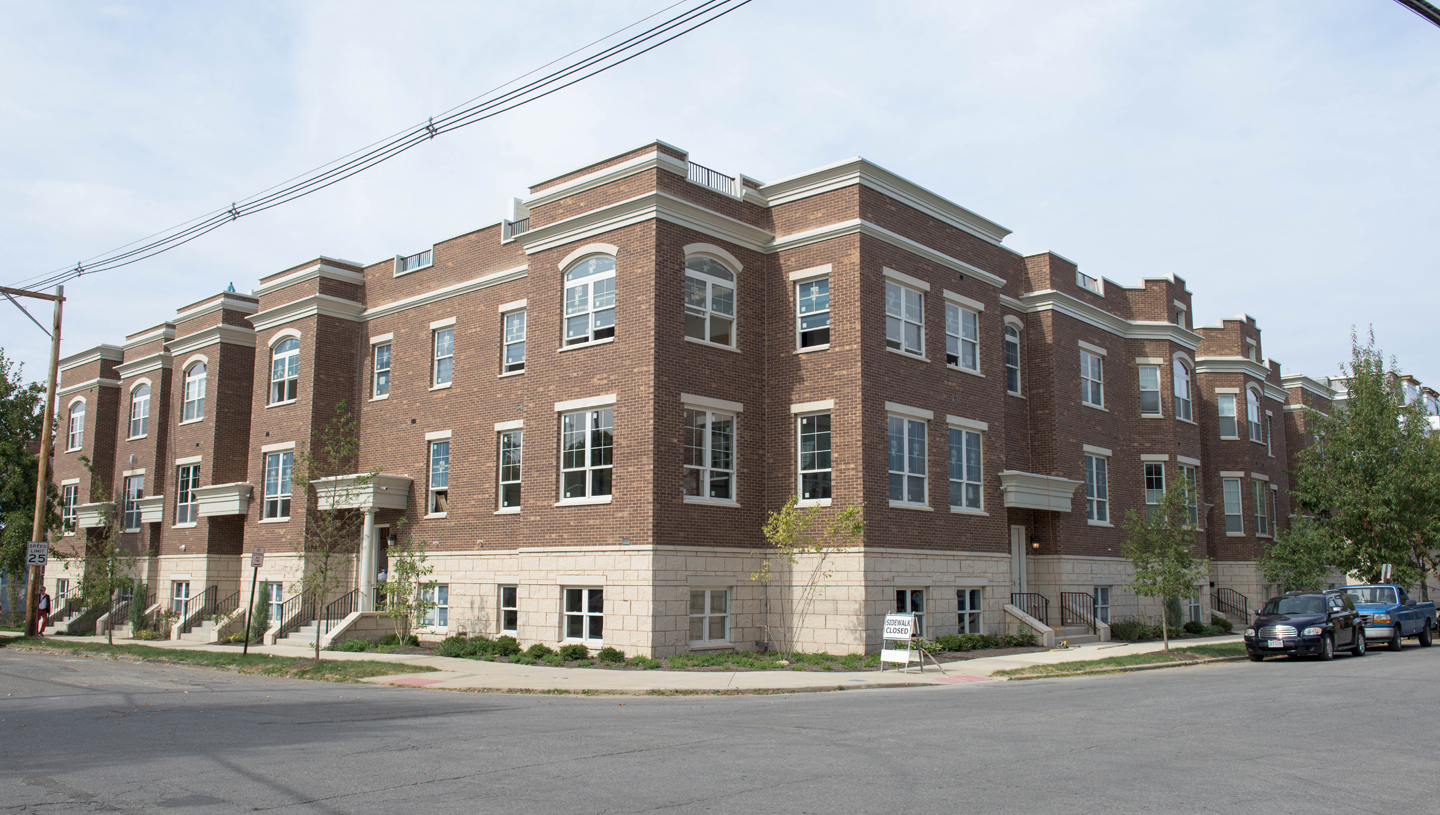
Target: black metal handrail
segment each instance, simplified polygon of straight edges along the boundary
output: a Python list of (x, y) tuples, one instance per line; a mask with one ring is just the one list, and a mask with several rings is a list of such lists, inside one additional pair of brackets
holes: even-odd
[(321, 616), (320, 626), (322, 635), (328, 635), (335, 626), (350, 614), (358, 610), (360, 595), (360, 589), (355, 589), (326, 605)]
[(181, 633), (189, 633), (193, 627), (205, 617), (214, 613), (218, 595), (218, 586), (213, 585), (205, 588), (202, 593), (187, 599), (179, 620)]
[(733, 196), (738, 194), (736, 190), (737, 181), (733, 178), (693, 162), (687, 162), (687, 180), (698, 185)]
[(1081, 592), (1060, 592), (1061, 626), (1079, 625), (1088, 628), (1092, 634), (1098, 633), (1095, 615), (1095, 599), (1093, 594)]
[(509, 240), (520, 234), (527, 232), (530, 227), (530, 217), (522, 218), (514, 221), (502, 221), (502, 240)]
[(83, 610), (83, 597), (79, 590), (79, 585), (68, 588), (64, 593), (53, 599), (51, 605), (52, 611), (51, 618), (53, 622), (62, 621), (72, 614), (76, 614)]
[(279, 618), (281, 624), (276, 636), (277, 640), (285, 637), (310, 621), (314, 618), (314, 604), (305, 594), (299, 594), (285, 601), (281, 606)]
[(224, 599), (217, 602), (215, 609), (215, 615), (220, 616), (227, 615), (238, 609), (240, 592), (237, 590)]
[(375, 587), (374, 592), (374, 601), (373, 606), (375, 611), (380, 612), (384, 611), (386, 607), (386, 595), (384, 589), (384, 584)]
[(1012, 593), (1010, 603), (1033, 618), (1048, 626), (1048, 598), (1038, 593)]
[(1230, 617), (1238, 617), (1240, 623), (1249, 622), (1248, 597), (1232, 589), (1222, 588), (1212, 595), (1212, 602), (1214, 609)]

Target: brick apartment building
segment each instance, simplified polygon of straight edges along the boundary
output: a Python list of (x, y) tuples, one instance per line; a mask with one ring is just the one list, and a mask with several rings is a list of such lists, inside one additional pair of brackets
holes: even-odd
[[(860, 158), (768, 183), (712, 172), (658, 141), (533, 186), (513, 218), (369, 265), (321, 257), (265, 277), (251, 295), (227, 292), (179, 309), (173, 321), (63, 359), (56, 469), (74, 547), (98, 524), (103, 501), (118, 501), (130, 547), (159, 603), (181, 609), (211, 586), (220, 598), (240, 590), (252, 547), (267, 550), (260, 579), (273, 584), (277, 613), (297, 584), (307, 497), (289, 484), (296, 459), (343, 404), (359, 419), (361, 471), (381, 473), (363, 492), (366, 527), (349, 585), (366, 609), (396, 527), (429, 542), (440, 607), (427, 620), (426, 635), (512, 633), (524, 642), (584, 641), (654, 655), (712, 648), (752, 649), (785, 623), (809, 563), (765, 586), (750, 578), (769, 555), (760, 527), (790, 495), (831, 509), (863, 503), (868, 524), (863, 545), (830, 557), (831, 585), (804, 620), (799, 646), (842, 653), (878, 647), (881, 616), (900, 607), (922, 613), (925, 633), (994, 632), (1018, 620), (1007, 603), (1057, 624), (1073, 611), (1107, 620), (1157, 611), (1129, 592), (1121, 524), (1184, 474), (1194, 480), (1197, 549), (1216, 560), (1212, 579), (1187, 600), (1187, 613), (1202, 620), (1230, 600), (1262, 598), (1255, 556), (1288, 516), (1290, 455), (1306, 443), (1304, 406), (1329, 410), (1329, 382), (1279, 373), (1250, 317), (1195, 328), (1187, 283), (1171, 275), (1122, 287), (1052, 253), (1023, 256), (1005, 246), (1006, 228)], [(92, 460), (102, 494), (79, 459)]]

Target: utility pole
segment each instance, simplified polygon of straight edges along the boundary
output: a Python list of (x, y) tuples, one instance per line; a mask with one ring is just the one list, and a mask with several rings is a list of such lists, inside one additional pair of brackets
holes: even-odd
[[(51, 352), (39, 454), (37, 486), (31, 537), (31, 541), (47, 545), (44, 525), (48, 483), (48, 467), (52, 448), (51, 439), (53, 432), (62, 319), (63, 286), (57, 286), (53, 295), (0, 286), (0, 292), (12, 296), (22, 296), (53, 301), (54, 305), (53, 325), (51, 333)], [(39, 591), (44, 569), (41, 565), (30, 565), (26, 606), (25, 636), (34, 636), (37, 632)]]

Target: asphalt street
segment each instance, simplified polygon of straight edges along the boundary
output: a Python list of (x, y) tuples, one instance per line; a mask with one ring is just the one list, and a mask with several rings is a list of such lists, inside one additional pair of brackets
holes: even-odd
[(1435, 685), (1440, 651), (1408, 645), (1403, 653), (1377, 652), (1327, 663), (1283, 659), (1075, 679), (977, 683), (911, 689), (730, 697), (594, 697), (471, 693), (269, 679), (207, 670), (50, 656), (0, 649), (0, 812), (548, 813), (953, 813), (1436, 813), (1434, 782), (1440, 743)]

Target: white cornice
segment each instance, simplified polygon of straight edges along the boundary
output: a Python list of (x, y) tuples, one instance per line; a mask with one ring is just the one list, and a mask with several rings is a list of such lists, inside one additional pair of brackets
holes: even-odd
[(1283, 404), (1287, 402), (1289, 394), (1284, 388), (1275, 385), (1267, 381), (1263, 383), (1264, 392), (1266, 397)]
[(1329, 400), (1334, 399), (1334, 391), (1325, 385), (1312, 378), (1302, 374), (1288, 374), (1281, 377), (1282, 386), (1286, 389), (1300, 388), (1322, 398)]
[(194, 319), (223, 309), (240, 312), (248, 315), (255, 313), (258, 309), (258, 304), (247, 298), (226, 292), (192, 307), (177, 310), (176, 322)]
[(248, 318), (257, 330), (263, 330), (313, 316), (326, 316), (359, 322), (364, 311), (363, 303), (323, 294), (315, 294), (253, 315)]
[(1196, 374), (1214, 373), (1219, 374), (1242, 374), (1253, 378), (1263, 383), (1270, 372), (1267, 366), (1244, 357), (1210, 357), (1196, 356)]
[(1044, 290), (1021, 295), (1020, 302), (1025, 312), (1055, 311), (1126, 339), (1167, 341), (1193, 351), (1197, 349), (1201, 339), (1199, 335), (1181, 326), (1166, 322), (1128, 321), (1063, 292), (1052, 290)]
[(653, 219), (663, 220), (760, 252), (768, 251), (773, 235), (768, 231), (720, 214), (664, 193), (652, 192), (547, 225), (533, 228), (517, 237), (528, 255), (614, 231), (620, 228)]
[(313, 279), (322, 278), (342, 281), (364, 286), (364, 273), (343, 269), (321, 262), (264, 284), (255, 290), (255, 296), (260, 297), (268, 295), (287, 287)]
[(1070, 512), (1072, 497), (1076, 488), (1085, 483), (1080, 481), (1020, 471), (1007, 471), (999, 473), (1004, 506), (1058, 512)]
[(174, 338), (175, 330), (173, 324), (166, 324), (126, 340), (122, 348), (128, 350), (162, 338), (166, 343)]
[(567, 197), (653, 169), (663, 169), (683, 177), (687, 175), (686, 162), (660, 152), (658, 146), (655, 152), (633, 158), (621, 163), (570, 180), (536, 194), (525, 200), (523, 204), (532, 210)]
[(124, 357), (123, 348), (113, 345), (103, 344), (61, 359), (59, 363), (59, 371), (63, 372), (67, 370), (95, 362), (106, 360), (114, 362), (122, 362)]
[(172, 354), (168, 351), (163, 351), (115, 366), (117, 373), (124, 379), (152, 371), (172, 368)]
[(528, 266), (522, 266), (517, 268), (489, 274), (481, 277), (368, 309), (359, 316), (364, 320), (369, 320), (454, 297), (504, 283), (524, 278), (528, 272)]
[(218, 344), (229, 344), (247, 347), (254, 347), (256, 343), (256, 329), (220, 324), (173, 341), (170, 345), (170, 352), (174, 355), (189, 353), (208, 346)]
[(970, 264), (872, 223), (858, 219), (824, 226), (816, 229), (774, 238), (766, 252), (782, 251), (812, 244), (851, 234), (859, 234), (877, 239), (943, 266), (973, 277), (998, 288), (1005, 285), (1006, 280)]
[(61, 387), (57, 389), (57, 397), (63, 397), (79, 391), (87, 389), (94, 386), (119, 388), (121, 384), (120, 380), (116, 379), (96, 378)]

